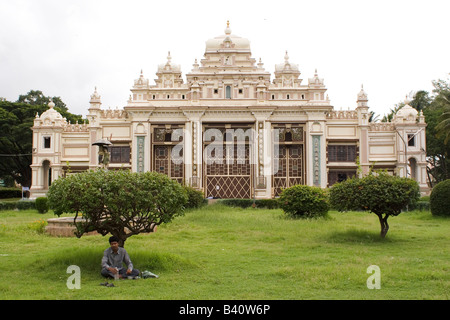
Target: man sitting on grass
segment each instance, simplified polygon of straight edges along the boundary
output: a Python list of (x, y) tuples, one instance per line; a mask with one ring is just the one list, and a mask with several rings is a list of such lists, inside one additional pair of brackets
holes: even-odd
[[(122, 279), (130, 278), (135, 279), (139, 276), (140, 272), (139, 270), (133, 268), (133, 265), (127, 252), (123, 247), (119, 247), (119, 240), (116, 236), (109, 237), (110, 248), (106, 249), (103, 256), (101, 264), (102, 268), (101, 272), (102, 276), (109, 278)], [(123, 266), (124, 262), (127, 267), (126, 270)]]

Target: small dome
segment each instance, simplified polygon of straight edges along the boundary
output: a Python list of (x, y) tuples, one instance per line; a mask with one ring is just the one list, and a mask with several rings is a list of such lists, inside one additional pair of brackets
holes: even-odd
[(407, 104), (399, 110), (396, 112), (397, 117), (401, 117), (406, 118), (411, 115), (415, 118), (417, 117), (418, 113), (419, 112), (408, 104)]
[(360, 91), (357, 95), (357, 100), (360, 101), (366, 101), (368, 100), (368, 96), (366, 92), (364, 90), (363, 85), (361, 85), (361, 89)]
[(97, 103), (101, 102), (101, 97), (97, 91), (97, 87), (96, 86), (94, 92), (91, 96), (91, 97), (90, 103), (94, 103), (98, 102)]
[(275, 72), (278, 73), (287, 73), (285, 72), (292, 73), (297, 73), (299, 72), (299, 68), (297, 64), (290, 63), (289, 60), (288, 52), (286, 51), (284, 56), (285, 62), (280, 64), (276, 64), (275, 67)]
[(51, 99), (48, 104), (49, 108), (49, 109), (44, 112), (40, 117), (41, 120), (43, 120), (45, 125), (49, 125), (56, 121), (62, 121), (63, 119), (62, 115), (54, 109), (55, 104), (54, 103)]
[(412, 107), (406, 102), (405, 106), (403, 106), (400, 110), (399, 109), (395, 115), (395, 120), (398, 121), (411, 122), (415, 122), (418, 116), (418, 111)]

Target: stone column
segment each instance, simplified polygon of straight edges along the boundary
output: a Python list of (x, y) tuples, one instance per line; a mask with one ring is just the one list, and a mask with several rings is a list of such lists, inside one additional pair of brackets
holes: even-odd
[(272, 181), (271, 181), (273, 161), (272, 156), (272, 144), (271, 124), (269, 120), (270, 115), (273, 113), (273, 110), (255, 110), (251, 112), (256, 119), (255, 124), (255, 132), (253, 144), (255, 146), (254, 151), (254, 156), (251, 162), (253, 166), (255, 175), (254, 178), (255, 198), (271, 198), (271, 193)]
[(201, 119), (204, 113), (204, 110), (185, 110), (184, 113), (188, 120), (185, 126), (184, 148), (185, 148), (184, 156), (186, 163), (185, 170), (186, 168), (185, 174), (186, 182), (193, 187), (200, 189), (203, 187), (202, 178), (202, 154), (203, 150), (202, 137), (202, 123)]

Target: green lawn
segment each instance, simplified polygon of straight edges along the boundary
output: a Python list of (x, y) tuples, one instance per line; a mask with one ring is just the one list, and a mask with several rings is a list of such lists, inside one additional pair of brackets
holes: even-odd
[[(281, 210), (247, 209), (231, 208), (216, 204), (188, 212), (167, 225), (159, 227), (156, 233), (130, 237), (125, 246), (137, 268), (159, 274), (159, 279), (115, 280), (115, 289), (99, 285), (105, 281), (100, 274), (100, 262), (103, 251), (109, 245), (106, 236), (87, 236), (75, 238), (53, 237), (36, 231), (37, 221), (55, 217), (52, 213), (40, 214), (35, 211), (0, 211), (0, 217), (0, 299), (154, 299), (175, 300), (216, 299), (223, 300), (246, 299), (290, 300), (307, 299), (450, 299), (450, 219), (433, 217), (429, 212), (409, 212), (390, 218), (390, 230), (386, 239), (380, 239), (378, 218), (373, 214), (358, 212), (344, 213), (330, 212), (329, 217), (315, 220), (286, 219)], [(81, 289), (67, 289), (66, 282), (70, 274), (66, 273), (69, 265), (78, 265), (81, 270)], [(381, 273), (381, 289), (368, 289), (366, 283), (369, 276), (366, 269), (371, 265), (379, 266)]]

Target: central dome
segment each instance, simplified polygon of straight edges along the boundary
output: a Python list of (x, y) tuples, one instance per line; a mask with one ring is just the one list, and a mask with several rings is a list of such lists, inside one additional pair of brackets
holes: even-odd
[(206, 51), (212, 51), (216, 52), (219, 50), (237, 50), (241, 51), (245, 50), (246, 51), (250, 51), (250, 42), (248, 39), (240, 37), (231, 33), (231, 29), (229, 27), (229, 22), (227, 22), (227, 27), (225, 30), (225, 34), (213, 38), (206, 41)]

